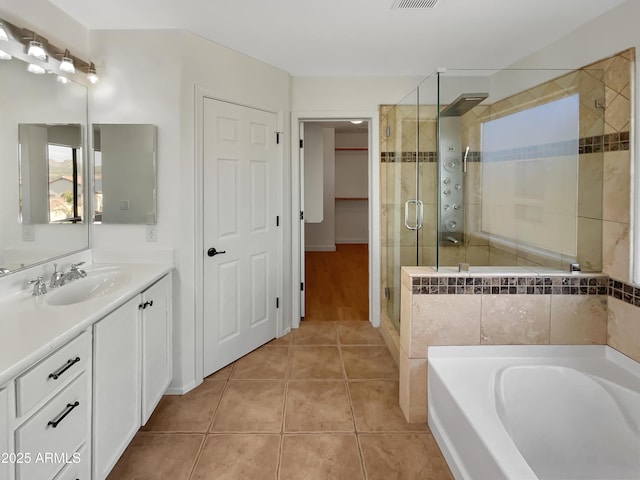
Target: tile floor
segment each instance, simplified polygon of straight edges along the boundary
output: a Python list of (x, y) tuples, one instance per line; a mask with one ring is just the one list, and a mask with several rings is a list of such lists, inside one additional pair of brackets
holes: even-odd
[(107, 480), (211, 480), (215, 479), (234, 480), (269, 479), (290, 480), (373, 480), (403, 479), (436, 480), (452, 478), (437, 446), (426, 425), (412, 425), (405, 422), (398, 405), (398, 370), (378, 331), (365, 322), (303, 322), (302, 326), (285, 337), (272, 341), (205, 379), (202, 385), (183, 396), (164, 396), (149, 422), (138, 433), (109, 476)]

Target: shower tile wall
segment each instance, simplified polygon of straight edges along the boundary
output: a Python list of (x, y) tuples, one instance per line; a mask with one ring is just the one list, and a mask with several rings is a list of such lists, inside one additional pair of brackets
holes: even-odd
[[(471, 146), (465, 187), (466, 229), (465, 246), (441, 246), (440, 251), (440, 265), (456, 265), (462, 261), (475, 265), (495, 265), (545, 266), (565, 269), (577, 259), (571, 254), (557, 260), (522, 248), (505, 246), (503, 242), (488, 240), (486, 236), (476, 234), (481, 230), (482, 166), (480, 160), (481, 122), (533, 107), (573, 93), (580, 93), (580, 151), (578, 169), (578, 188), (577, 257), (585, 271), (604, 271), (615, 276), (628, 265), (629, 222), (628, 213), (629, 184), (626, 172), (630, 172), (629, 141), (631, 59), (635, 57), (633, 50), (628, 50), (487, 106), (475, 107), (462, 116), (462, 144)], [(416, 164), (400, 167), (394, 163), (414, 162), (416, 147), (416, 107), (412, 105), (380, 107), (384, 126), (391, 125), (391, 137), (381, 137), (381, 178), (384, 184), (390, 169), (402, 170), (403, 184), (413, 191), (415, 181), (412, 176)], [(421, 160), (426, 163), (436, 158), (425, 152), (435, 152), (435, 107), (421, 106), (419, 127)], [(437, 184), (429, 181), (436, 176), (435, 165), (425, 165), (422, 185), (425, 202), (425, 218), (436, 222), (435, 199)], [(421, 255), (423, 265), (435, 265), (435, 233), (422, 235), (423, 248)], [(403, 244), (401, 258), (413, 259), (412, 245)]]
[[(473, 337), (475, 343), (606, 343), (633, 359), (640, 361), (640, 289), (631, 285), (630, 268), (631, 157), (630, 152), (631, 73), (634, 68), (635, 49), (630, 49), (584, 68), (602, 70), (605, 89), (604, 124), (599, 125), (589, 113), (588, 105), (581, 110), (579, 154), (578, 243), (578, 257), (590, 259), (591, 267), (597, 270), (600, 254), (602, 272), (610, 277), (608, 295), (543, 295), (538, 298), (525, 298), (521, 295), (448, 295), (441, 299), (445, 312), (431, 309), (435, 296), (414, 294), (403, 276), (405, 293), (402, 297), (403, 322), (400, 334), (400, 399), (406, 416), (412, 421), (420, 421), (426, 410), (426, 359), (422, 358), (426, 344), (435, 344), (435, 337), (445, 343), (448, 337), (459, 335)], [(469, 179), (466, 186), (469, 206), (471, 232), (466, 239), (465, 260), (474, 255), (489, 257), (489, 262), (470, 262), (497, 265), (545, 265), (545, 260), (514, 249), (499, 248), (473, 235), (479, 225), (481, 172), (477, 161), (469, 165)], [(541, 102), (545, 91), (547, 101), (569, 84), (583, 89), (594, 85), (587, 72), (577, 71), (509, 99), (516, 104), (522, 101)], [(463, 117), (464, 141), (479, 153), (479, 131), (481, 118), (497, 114), (495, 109), (477, 107)], [(443, 322), (452, 312), (466, 312), (463, 323)], [(496, 317), (512, 310), (516, 312), (502, 322), (491, 322)], [(383, 158), (381, 165), (381, 179), (391, 167)], [(380, 152), (391, 152), (383, 138)], [(526, 300), (526, 309), (516, 307)], [(457, 338), (455, 344), (465, 343), (463, 338)], [(420, 345), (420, 337), (427, 342)], [(387, 107), (387, 114), (394, 107)]]
[(467, 273), (446, 274), (419, 268), (404, 268), (402, 279), (402, 320), (400, 334), (400, 404), (407, 420), (413, 423), (424, 423), (427, 412), (426, 382), (427, 348), (432, 345), (571, 344), (605, 344), (607, 340), (607, 306), (608, 278), (600, 275), (550, 275), (532, 272), (507, 275), (497, 273), (478, 276)]

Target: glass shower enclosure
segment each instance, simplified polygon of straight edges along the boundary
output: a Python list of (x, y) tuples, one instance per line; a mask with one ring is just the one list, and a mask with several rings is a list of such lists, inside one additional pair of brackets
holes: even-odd
[(497, 267), (544, 268), (568, 271), (571, 264), (579, 264), (584, 271), (600, 271), (602, 267), (602, 204), (603, 154), (607, 138), (604, 119), (605, 87), (603, 70), (595, 67), (576, 70), (460, 70), (439, 71), (423, 80), (417, 88), (395, 105), (381, 106), (381, 250), (383, 311), (398, 329), (400, 318), (401, 266), (428, 266), (438, 270), (468, 264), (472, 267)]

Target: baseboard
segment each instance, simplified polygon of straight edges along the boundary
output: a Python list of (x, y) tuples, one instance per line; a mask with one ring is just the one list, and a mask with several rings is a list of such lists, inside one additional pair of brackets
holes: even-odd
[(354, 238), (340, 239), (336, 238), (336, 244), (368, 244), (368, 238)]
[(186, 385), (173, 387), (172, 386), (168, 387), (166, 391), (165, 390), (165, 395), (183, 395), (194, 389), (197, 385), (195, 381)]
[(305, 246), (305, 251), (315, 252), (319, 252), (323, 251), (330, 252), (336, 251), (336, 248), (335, 243), (334, 245), (318, 246)]

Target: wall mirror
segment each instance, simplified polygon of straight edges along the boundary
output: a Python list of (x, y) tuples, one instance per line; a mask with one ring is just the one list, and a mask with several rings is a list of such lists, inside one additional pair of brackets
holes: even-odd
[(15, 53), (12, 59), (0, 61), (0, 104), (2, 108), (0, 119), (0, 178), (4, 179), (0, 193), (0, 276), (5, 274), (84, 249), (89, 248), (89, 234), (84, 199), (87, 193), (85, 136), (87, 121), (87, 88), (72, 81), (60, 82), (57, 75), (50, 73), (35, 74), (27, 71), (28, 64), (18, 58), (19, 53)]
[(145, 124), (94, 124), (92, 128), (93, 132), (94, 168), (94, 223), (129, 224), (156, 224), (156, 169), (157, 129), (155, 125)]

